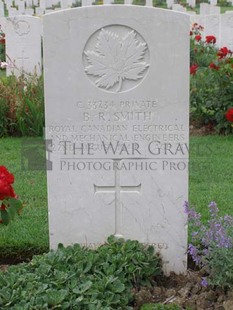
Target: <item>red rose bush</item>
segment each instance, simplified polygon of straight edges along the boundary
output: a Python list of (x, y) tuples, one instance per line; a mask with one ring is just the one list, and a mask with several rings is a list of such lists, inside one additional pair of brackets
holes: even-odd
[(4, 166), (0, 166), (0, 223), (7, 225), (14, 218), (17, 213), (19, 214), (22, 208), (22, 204), (14, 191), (13, 187), (14, 179), (14, 175), (8, 171), (8, 169)]
[(206, 128), (214, 128), (217, 132), (225, 134), (233, 133), (233, 66), (233, 52), (228, 47), (224, 46), (219, 48), (216, 46), (217, 38), (213, 35), (209, 35), (204, 37), (203, 32), (204, 28), (196, 23), (194, 23), (190, 32), (191, 43), (190, 60), (190, 98), (191, 122), (198, 126), (206, 126)]

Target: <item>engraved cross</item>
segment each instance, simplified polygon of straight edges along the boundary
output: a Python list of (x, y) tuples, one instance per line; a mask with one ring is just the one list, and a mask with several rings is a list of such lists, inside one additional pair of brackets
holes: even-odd
[(22, 64), (21, 68), (24, 69), (24, 60), (28, 59), (30, 58), (23, 55), (25, 55), (25, 51), (23, 49), (21, 54), (22, 56), (17, 58), (20, 60), (22, 60)]
[[(114, 185), (112, 186), (98, 186), (94, 184), (94, 190), (95, 194), (100, 193), (115, 193), (115, 199), (114, 197), (115, 205), (115, 234), (113, 234), (117, 237), (123, 237), (121, 233), (122, 221), (122, 205), (120, 197), (122, 192), (135, 193), (140, 193), (141, 189), (141, 184), (134, 186), (121, 186), (120, 177), (120, 170), (119, 170), (115, 168), (115, 176)], [(114, 162), (118, 162), (121, 160), (114, 160)]]

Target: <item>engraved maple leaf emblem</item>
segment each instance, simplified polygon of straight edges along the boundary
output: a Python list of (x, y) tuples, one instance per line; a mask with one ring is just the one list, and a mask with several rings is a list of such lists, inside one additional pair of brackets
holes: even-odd
[(118, 83), (118, 86), (116, 92), (120, 91), (122, 87), (122, 83), (125, 79), (132, 80), (137, 80), (143, 78), (142, 72), (143, 73), (149, 65), (145, 61), (145, 53), (147, 49), (147, 44), (136, 39), (136, 34), (133, 30), (127, 33), (124, 37), (120, 38), (117, 33), (101, 29), (100, 33), (97, 39), (97, 42), (95, 46), (95, 50), (90, 50), (84, 51), (88, 64), (85, 68), (86, 73), (100, 78), (95, 81), (96, 86), (107, 89), (108, 90)]

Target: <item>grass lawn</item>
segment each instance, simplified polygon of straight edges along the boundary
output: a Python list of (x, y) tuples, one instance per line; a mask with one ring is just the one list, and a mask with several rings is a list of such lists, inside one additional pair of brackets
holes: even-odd
[[(1, 156), (0, 165), (5, 165), (15, 176), (15, 191), (21, 198), (25, 206), (21, 218), (17, 217), (15, 221), (7, 227), (0, 225), (0, 257), (9, 256), (15, 256), (19, 257), (25, 253), (39, 253), (48, 250), (48, 230), (47, 207), (46, 173), (42, 171), (22, 171), (21, 164), (21, 148), (22, 138), (1, 138), (0, 142)], [(222, 214), (233, 214), (232, 193), (232, 172), (233, 136), (229, 136), (225, 137), (221, 136), (190, 137), (190, 190), (189, 201), (202, 213), (204, 218), (207, 219), (207, 206), (210, 201), (216, 201)]]

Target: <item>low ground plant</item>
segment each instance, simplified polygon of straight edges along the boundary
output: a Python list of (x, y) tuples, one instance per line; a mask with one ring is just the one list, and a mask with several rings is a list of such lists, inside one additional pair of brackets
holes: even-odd
[(232, 289), (233, 287), (233, 217), (228, 215), (222, 216), (219, 215), (219, 210), (215, 202), (211, 202), (208, 207), (209, 209), (209, 221), (204, 225), (201, 221), (201, 215), (192, 208), (190, 208), (188, 203), (185, 203), (185, 212), (188, 216), (191, 234), (191, 243), (189, 244), (188, 251), (196, 265), (206, 273), (206, 277), (203, 277), (202, 282), (202, 286), (212, 285), (219, 286), (217, 287)]
[(2, 62), (3, 64), (6, 60), (5, 49), (5, 35), (1, 28), (1, 24), (0, 27), (0, 69), (3, 68), (2, 66)]
[(132, 288), (134, 287), (150, 285), (151, 277), (161, 275), (161, 270), (160, 259), (154, 255), (154, 249), (151, 247), (146, 248), (137, 241), (118, 239), (110, 236), (107, 243), (95, 250), (84, 248), (79, 245), (70, 246), (65, 249), (61, 244), (56, 252), (52, 251), (41, 256), (35, 256), (30, 263), (26, 263), (10, 267), (8, 271), (4, 273), (0, 273), (0, 305), (1, 309), (10, 309), (14, 310), (22, 309), (26, 310), (41, 309), (86, 309), (91, 310), (132, 309), (133, 299)]
[(43, 136), (44, 121), (44, 101), (43, 78), (35, 75), (34, 76), (22, 75), (18, 78), (12, 75), (7, 77), (2, 77), (0, 80), (0, 137), (8, 136)]

